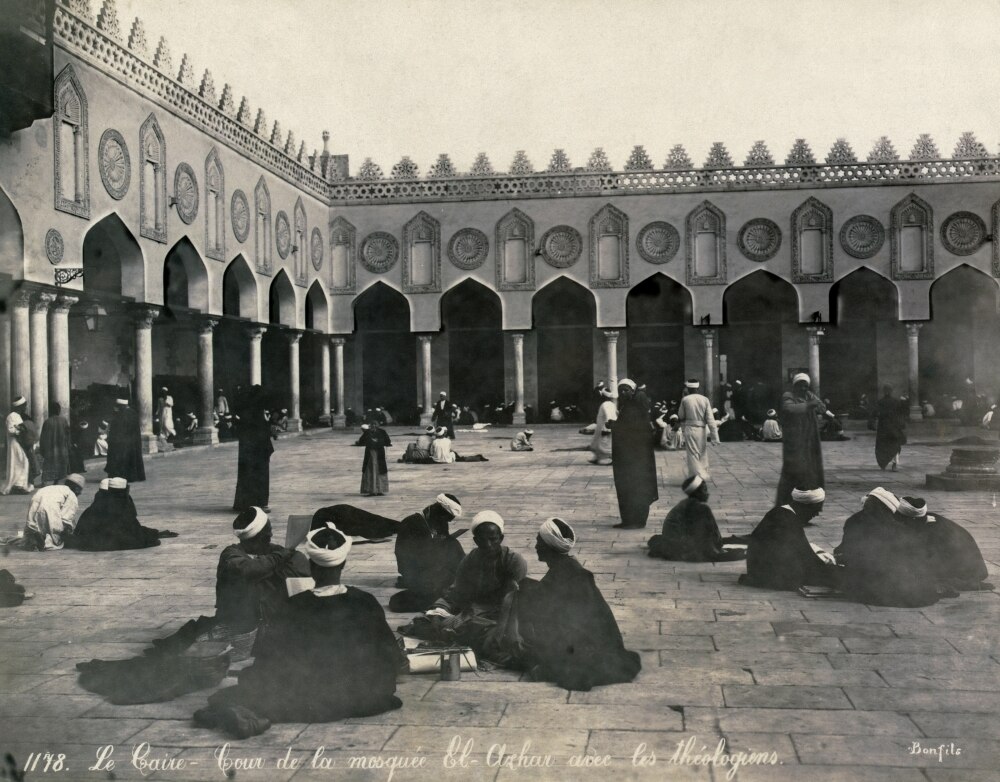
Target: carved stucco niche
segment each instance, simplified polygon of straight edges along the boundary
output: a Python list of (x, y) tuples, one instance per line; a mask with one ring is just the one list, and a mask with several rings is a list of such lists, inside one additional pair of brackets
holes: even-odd
[(269, 275), (273, 272), (271, 247), (273, 243), (272, 239), (273, 227), (271, 212), (271, 201), (269, 190), (262, 175), (255, 188), (254, 195), (255, 206), (254, 210), (255, 236), (255, 263), (257, 272)]
[(402, 288), (404, 293), (418, 293), (441, 292), (440, 279), (440, 222), (422, 211), (405, 224), (403, 231), (403, 248)]
[(330, 292), (337, 294), (354, 293), (356, 289), (356, 264), (357, 260), (356, 237), (356, 228), (345, 218), (338, 216), (330, 223), (331, 273)]
[(141, 126), (139, 137), (140, 161), (140, 236), (162, 243), (167, 243), (167, 153), (164, 135), (154, 114), (150, 114)]
[(296, 200), (293, 210), (294, 229), (291, 250), (293, 257), (293, 267), (295, 274), (295, 283), (301, 286), (306, 286), (308, 272), (307, 268), (309, 249), (308, 244), (309, 238), (306, 215), (301, 197)]
[(496, 264), (496, 286), (498, 291), (534, 290), (535, 282), (534, 233), (534, 221), (518, 209), (514, 208), (497, 221), (495, 229)]
[(629, 244), (628, 215), (608, 203), (592, 217), (589, 222), (590, 252), (590, 284), (592, 288), (628, 287), (629, 277)]
[(893, 280), (910, 280), (933, 279), (934, 273), (934, 246), (933, 211), (930, 205), (913, 192), (892, 208), (890, 219), (890, 239), (891, 273)]
[(220, 261), (225, 261), (225, 236), (226, 230), (224, 169), (214, 146), (205, 160), (205, 252), (208, 257)]
[(53, 151), (54, 155), (54, 209), (85, 218), (90, 216), (88, 110), (87, 99), (71, 63), (63, 69), (54, 81)]
[(811, 197), (792, 212), (791, 223), (791, 239), (792, 281), (796, 283), (833, 282), (833, 211), (817, 199)]
[(685, 221), (686, 279), (687, 285), (725, 284), (727, 279), (726, 220), (723, 212), (710, 202), (706, 200), (688, 214)]

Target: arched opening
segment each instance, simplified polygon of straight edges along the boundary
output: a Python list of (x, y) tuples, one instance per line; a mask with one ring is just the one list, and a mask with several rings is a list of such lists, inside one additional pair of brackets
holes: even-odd
[[(214, 366), (216, 389), (222, 388), (231, 404), (236, 395), (235, 391), (238, 385), (246, 386), (249, 379), (250, 349), (249, 339), (245, 324), (233, 319), (238, 318), (255, 322), (258, 318), (257, 283), (254, 275), (244, 256), (240, 254), (235, 257), (225, 270), (223, 277), (223, 318), (215, 331)], [(222, 427), (220, 436), (228, 430)]]
[(457, 403), (480, 412), (485, 405), (504, 402), (504, 345), (503, 341), (501, 303), (498, 296), (480, 283), (470, 279), (464, 281), (447, 292), (441, 299), (441, 314), (448, 345), (448, 388), (451, 398)]
[(325, 423), (330, 413), (329, 409), (324, 410), (322, 390), (323, 381), (321, 351), (325, 347), (329, 351), (329, 341), (327, 336), (329, 307), (326, 295), (320, 282), (316, 280), (309, 289), (305, 298), (305, 327), (322, 333), (307, 333), (303, 338), (301, 347), (300, 378), (302, 401), (302, 416), (304, 424), (310, 426), (318, 424), (322, 416)]
[(672, 279), (657, 273), (630, 289), (626, 302), (627, 322), (627, 367), (631, 377), (647, 384), (649, 396), (654, 399), (676, 399), (683, 385), (685, 363), (684, 326), (692, 323), (692, 299), (688, 290)]
[(747, 275), (726, 289), (723, 300), (724, 328), (720, 330), (720, 354), (726, 355), (727, 379), (731, 382), (741, 380), (746, 391), (748, 412), (755, 418), (763, 418), (767, 408), (777, 405), (784, 388), (785, 374), (788, 369), (808, 366), (808, 357), (805, 335), (799, 332), (797, 293), (791, 284), (771, 273), (761, 270)]
[[(262, 341), (262, 384), (274, 408), (290, 408), (289, 355), (288, 332), (278, 329), (268, 329)], [(271, 283), (268, 294), (268, 323), (296, 328), (295, 292), (287, 273), (283, 270), (279, 270)], [(301, 388), (302, 346), (300, 342), (300, 394)]]
[(10, 271), (13, 277), (17, 279), (23, 278), (23, 250), (24, 244), (22, 223), (16, 208), (5, 192), (0, 187), (0, 258), (5, 259), (5, 269)]
[(84, 273), (83, 286), (87, 293), (129, 297), (140, 301), (144, 299), (144, 266), (142, 252), (138, 242), (116, 213), (112, 213), (93, 225), (84, 237), (82, 257)]
[(543, 414), (553, 400), (561, 405), (574, 404), (582, 407), (588, 404), (593, 385), (593, 332), (595, 321), (595, 304), (593, 296), (587, 289), (565, 277), (560, 277), (537, 292), (532, 300), (532, 317), (537, 340), (538, 394), (539, 412)]
[(379, 282), (369, 288), (354, 301), (356, 342), (360, 344), (360, 359), (362, 363), (362, 403), (364, 408), (379, 406), (387, 407), (396, 419), (411, 417), (416, 405), (416, 353), (414, 337), (410, 330), (410, 305), (402, 294)]
[(830, 311), (833, 324), (827, 328), (820, 346), (822, 395), (831, 400), (834, 411), (847, 411), (856, 405), (863, 393), (870, 400), (878, 399), (878, 388), (891, 379), (888, 375), (879, 376), (879, 355), (888, 356), (902, 351), (905, 358), (905, 333), (898, 319), (898, 296), (895, 284), (868, 268), (860, 268), (839, 281), (830, 289)]
[(223, 315), (243, 318), (256, 321), (257, 317), (257, 284), (253, 273), (244, 257), (240, 253), (228, 266), (223, 277)]
[(315, 281), (309, 289), (307, 293), (305, 305), (305, 328), (313, 329), (326, 333), (328, 326), (328, 303), (326, 295), (319, 281)]
[(275, 277), (269, 289), (269, 314), (268, 319), (270, 323), (296, 327), (295, 308), (295, 294), (291, 283), (285, 271), (281, 269)]
[[(924, 324), (919, 333), (920, 388), (922, 397), (938, 402), (934, 407), (944, 412), (943, 396), (955, 396), (963, 399), (963, 410), (978, 393), (989, 399), (995, 396), (1000, 385), (1000, 368), (996, 359), (996, 346), (1000, 337), (1000, 320), (997, 313), (997, 284), (989, 276), (967, 265), (962, 264), (935, 281), (931, 288), (931, 321)], [(972, 379), (975, 393), (965, 383), (965, 379)], [(966, 409), (964, 418), (971, 420), (973, 412)]]
[(171, 248), (166, 257), (163, 269), (163, 298), (165, 306), (169, 309), (185, 308), (198, 310), (204, 313), (209, 312), (208, 278), (207, 271), (201, 256), (187, 237), (183, 237)]

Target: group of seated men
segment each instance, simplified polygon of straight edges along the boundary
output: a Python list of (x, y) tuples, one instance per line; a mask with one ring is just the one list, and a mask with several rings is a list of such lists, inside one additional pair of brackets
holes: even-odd
[(408, 444), (405, 452), (399, 461), (414, 464), (448, 464), (467, 461), (489, 461), (480, 454), (462, 456), (452, 449), (452, 439), (446, 426), (438, 426), (428, 425), (413, 443)]

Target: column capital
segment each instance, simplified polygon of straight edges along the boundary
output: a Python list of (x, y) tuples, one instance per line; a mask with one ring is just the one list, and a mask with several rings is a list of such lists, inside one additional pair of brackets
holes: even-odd
[(55, 301), (56, 297), (54, 294), (46, 292), (40, 292), (31, 300), (31, 310), (35, 313), (42, 313), (47, 312), (51, 304)]
[(908, 337), (915, 338), (917, 337), (919, 332), (923, 325), (923, 322), (909, 321), (904, 323)]
[(267, 327), (263, 325), (252, 325), (247, 328), (247, 333), (252, 342), (259, 342), (267, 331)]
[(522, 343), (523, 345), (524, 336), (525, 336), (523, 332), (512, 332), (510, 335), (512, 340), (515, 344)]
[(160, 309), (156, 307), (146, 306), (142, 306), (133, 310), (132, 314), (135, 321), (135, 324), (138, 329), (151, 329), (154, 321), (160, 314)]
[(716, 331), (715, 327), (699, 327), (699, 331), (702, 337), (707, 343), (711, 343), (714, 339)]
[(59, 295), (53, 307), (53, 311), (59, 313), (68, 313), (72, 306), (79, 302), (79, 297), (64, 295)]
[(811, 344), (818, 345), (820, 338), (826, 335), (826, 330), (821, 326), (807, 326), (806, 329)]
[(291, 345), (297, 345), (301, 339), (303, 335), (301, 332), (290, 332), (286, 334), (286, 338), (290, 346)]
[(346, 343), (346, 338), (341, 336), (335, 336), (330, 338), (330, 344), (336, 347), (343, 347)]
[(620, 334), (619, 330), (606, 330), (602, 332), (607, 342), (617, 342)]
[(32, 293), (29, 291), (21, 289), (14, 293), (12, 298), (14, 307), (27, 308), (30, 306), (32, 298)]
[(416, 336), (421, 343), (429, 344), (433, 341), (434, 336), (430, 334), (421, 334)]
[(218, 318), (213, 318), (209, 317), (200, 319), (197, 322), (196, 327), (200, 335), (211, 334), (218, 325), (220, 321)]

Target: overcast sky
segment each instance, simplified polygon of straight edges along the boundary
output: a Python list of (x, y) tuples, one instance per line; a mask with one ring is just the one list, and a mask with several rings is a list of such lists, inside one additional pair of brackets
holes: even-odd
[(331, 131), (330, 152), (350, 154), (352, 174), (367, 156), (387, 171), (405, 154), (425, 173), (440, 153), (447, 152), (460, 170), (467, 170), (478, 151), (486, 151), (496, 170), (507, 170), (516, 150), (524, 149), (537, 169), (545, 168), (554, 148), (565, 148), (573, 165), (584, 165), (594, 147), (603, 146), (615, 168), (621, 168), (634, 144), (643, 144), (659, 168), (673, 144), (683, 143), (696, 165), (702, 164), (713, 141), (722, 141), (738, 164), (756, 139), (763, 139), (781, 163), (797, 137), (805, 137), (819, 160), (842, 135), (864, 159), (878, 136), (887, 134), (905, 157), (919, 132), (931, 132), (943, 155), (950, 156), (960, 134), (970, 129), (996, 155), (1000, 138), (997, 85), (1000, 66), (1000, 1), (977, 0), (491, 0), (117, 0), (123, 32), (141, 15), (151, 47), (165, 34), (177, 69), (185, 51), (191, 58), (199, 80), (206, 67), (212, 71), (218, 93), (228, 81), (237, 99), (248, 96), (254, 115), (259, 107), (311, 149), (322, 147), (321, 131)]

